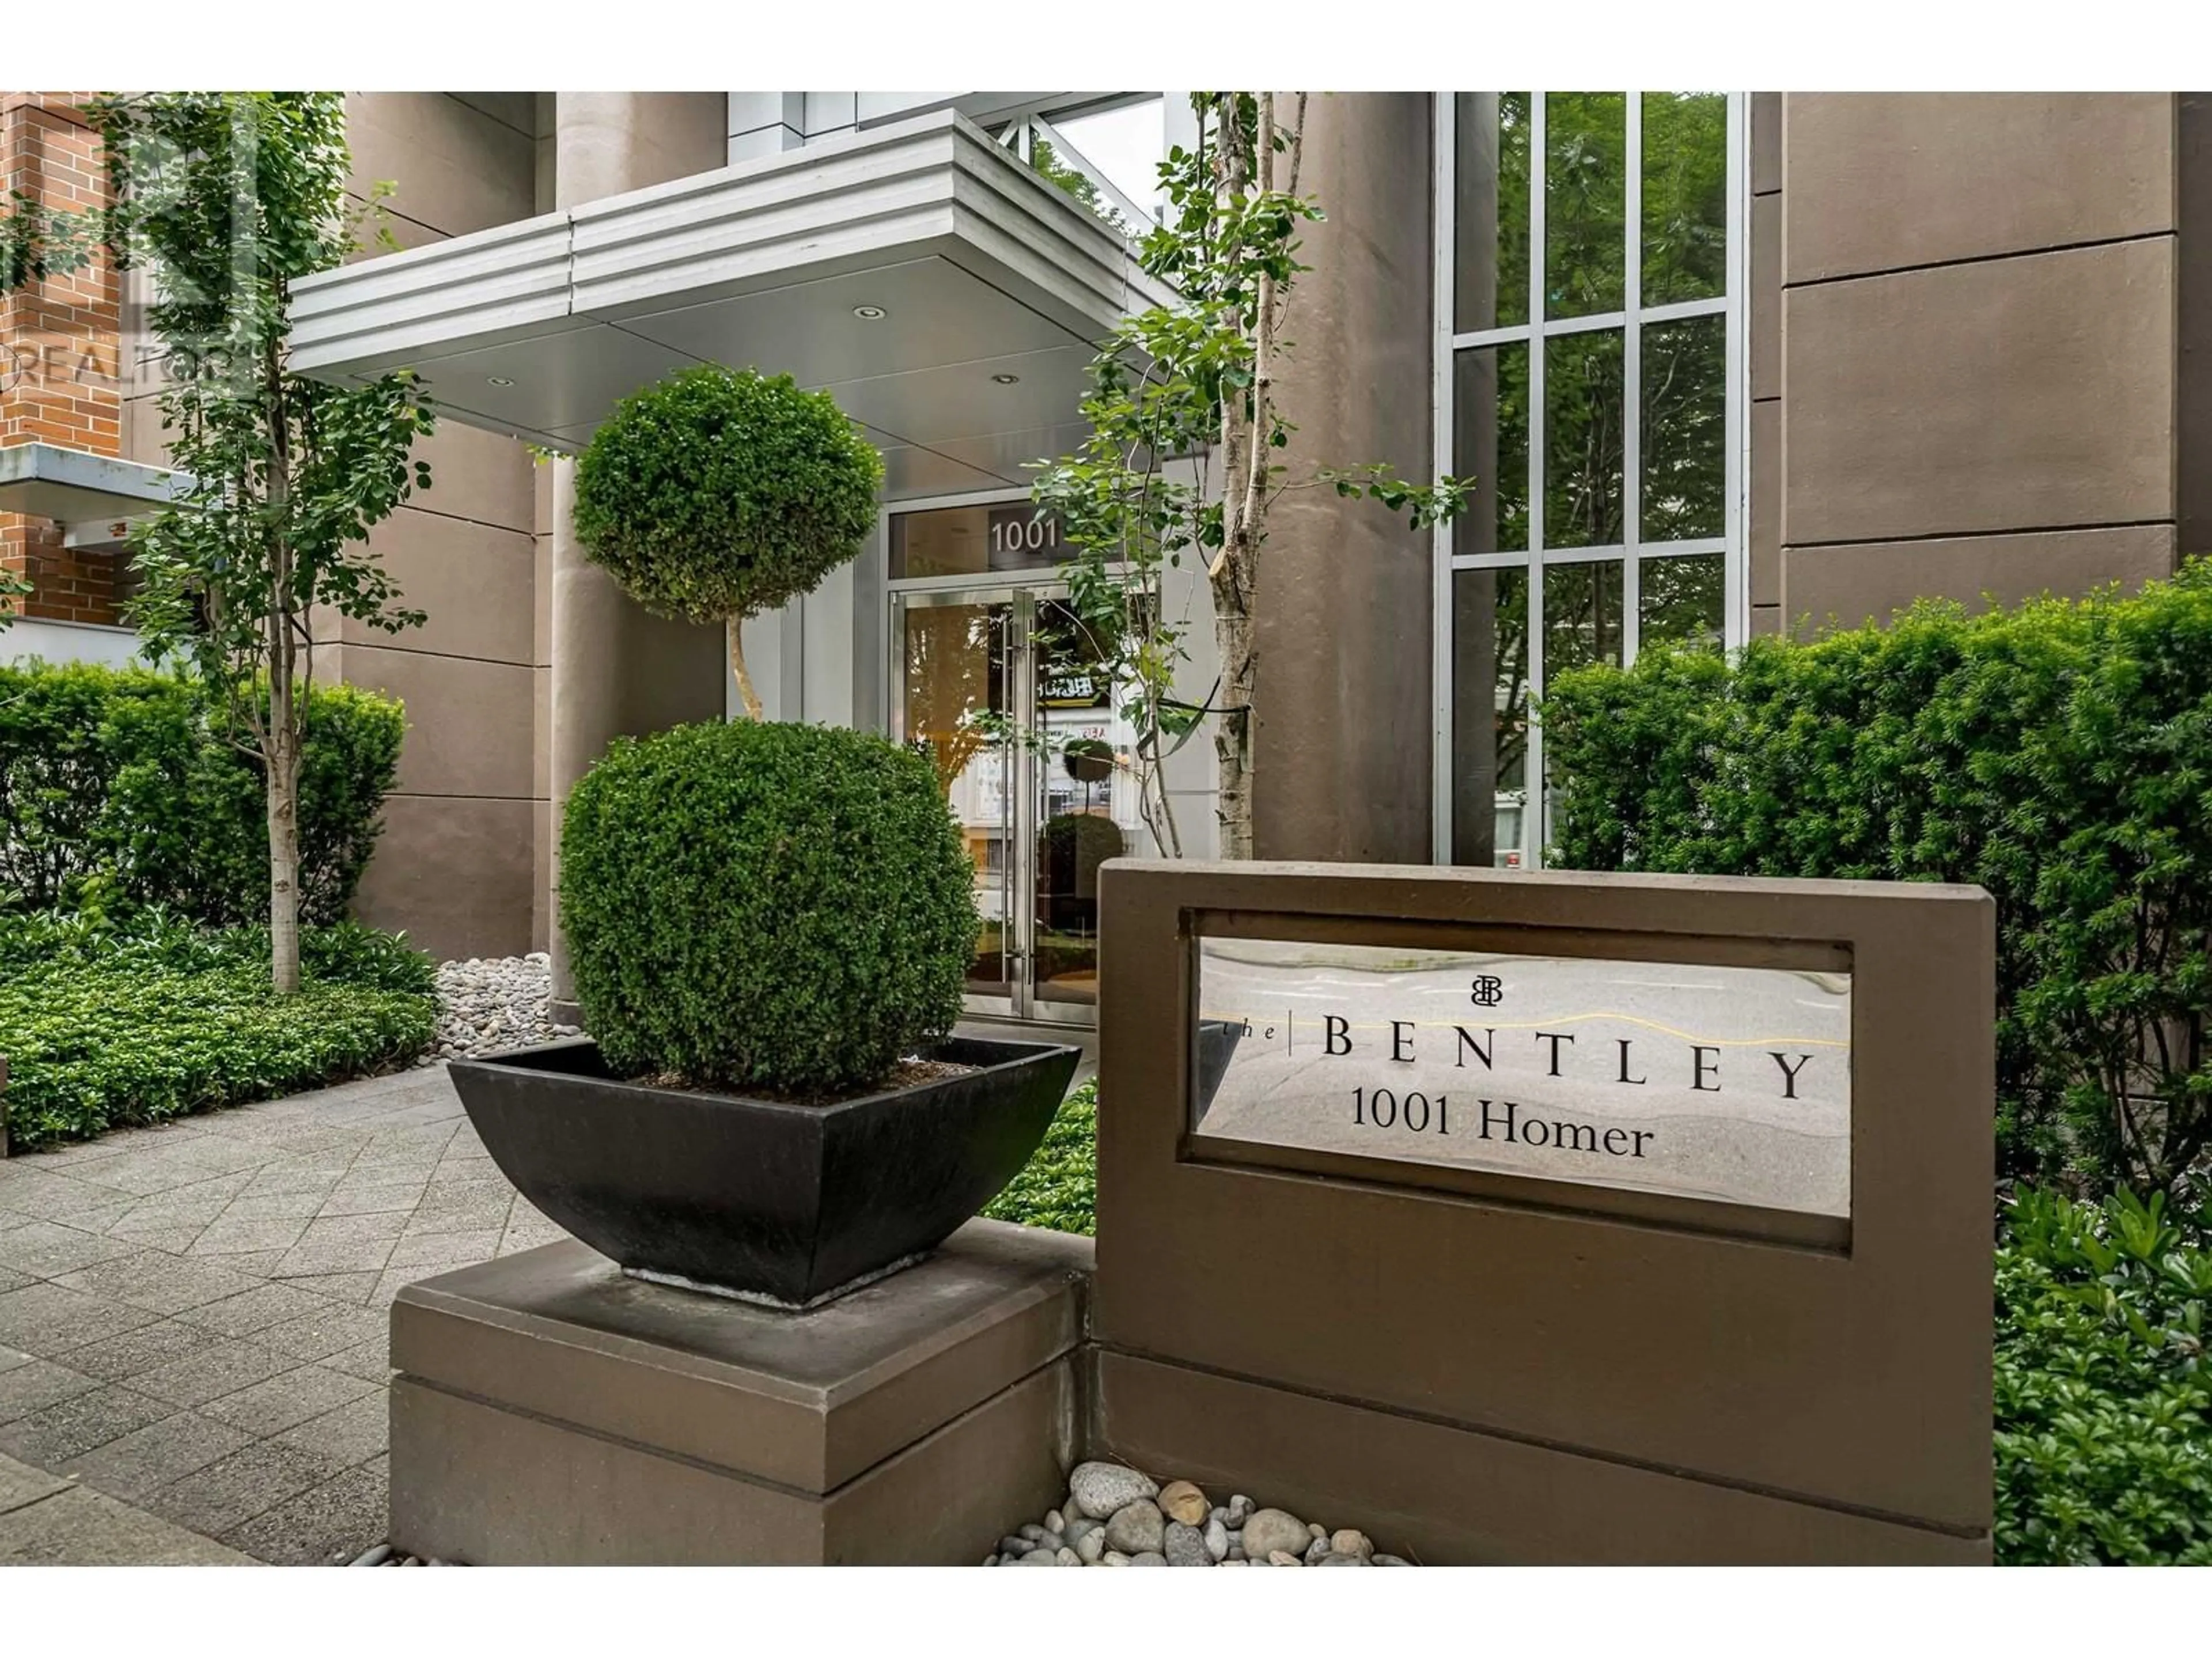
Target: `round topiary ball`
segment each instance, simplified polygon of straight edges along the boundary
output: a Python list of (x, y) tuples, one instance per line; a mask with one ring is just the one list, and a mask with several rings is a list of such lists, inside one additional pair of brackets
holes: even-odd
[(854, 556), (876, 520), (882, 459), (827, 392), (805, 392), (790, 377), (704, 365), (686, 369), (618, 402), (577, 462), (573, 523), (585, 551), (647, 610), (702, 624), (756, 615), (812, 590), (827, 574)]
[(945, 1035), (957, 1018), (977, 933), (970, 862), (928, 761), (871, 733), (782, 723), (719, 722), (680, 726), (642, 739), (620, 738), (569, 793), (561, 842), (560, 915), (584, 1021), (617, 1075), (667, 1073), (697, 1085), (814, 1095), (849, 1091), (883, 1078), (902, 1056)]

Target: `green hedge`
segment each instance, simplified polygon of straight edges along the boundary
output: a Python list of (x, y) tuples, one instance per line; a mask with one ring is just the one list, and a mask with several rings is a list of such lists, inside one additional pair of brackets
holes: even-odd
[(2206, 1304), (2212, 1300), (2212, 1249), (2172, 1223), (2160, 1194), (2147, 1206), (2124, 1191), (2097, 1207), (2029, 1190), (2009, 1207), (1996, 1274), (1995, 1407), (1996, 1551), (2000, 1562), (2011, 1565), (2212, 1565), (2212, 1374), (2205, 1358)]
[(2105, 1191), (2123, 1180), (2148, 1190), (2185, 1183), (2212, 1146), (2212, 1052), (2204, 1041), (2212, 995), (2212, 566), (2199, 562), (2130, 598), (2111, 591), (2079, 603), (2050, 599), (1970, 618), (1955, 607), (1926, 603), (1888, 627), (1837, 633), (1805, 646), (1755, 640), (1736, 662), (1663, 647), (1644, 653), (1632, 670), (1583, 669), (1559, 676), (1541, 709), (1556, 796), (1552, 860), (1562, 867), (1979, 883), (1999, 903), (1997, 1118), (2003, 1170)]
[[(53, 911), (155, 905), (212, 926), (265, 921), (268, 904), (267, 833), (262, 769), (220, 734), (220, 708), (198, 680), (148, 671), (72, 665), (0, 668), (0, 907)], [(405, 720), (398, 703), (343, 684), (317, 689), (310, 700), (301, 784), (301, 911), (307, 922), (333, 922), (343, 915), (380, 833), (379, 811), (395, 775)]]
[(4, 1104), (15, 1150), (271, 1097), (392, 1068), (414, 1060), (433, 1039), (438, 1013), (427, 961), (387, 936), (351, 926), (309, 933), (302, 948), (310, 978), (297, 995), (279, 997), (269, 987), (265, 935), (255, 929), (193, 940), (174, 932), (108, 941), (47, 939), (50, 949), (37, 954), (25, 940), (27, 929), (0, 930), (0, 1048), (9, 1066)]

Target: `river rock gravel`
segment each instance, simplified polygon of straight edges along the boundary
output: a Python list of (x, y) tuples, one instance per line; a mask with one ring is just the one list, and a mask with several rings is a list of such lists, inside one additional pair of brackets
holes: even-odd
[(434, 1065), (453, 1059), (483, 1055), (581, 1035), (578, 1027), (555, 1023), (550, 1013), (550, 957), (543, 951), (520, 957), (465, 959), (444, 963), (436, 969), (441, 1012), (434, 1042), (420, 1064)]
[(1404, 1566), (1413, 1564), (1397, 1555), (1378, 1551), (1365, 1533), (1349, 1528), (1329, 1528), (1278, 1508), (1261, 1508), (1242, 1493), (1218, 1504), (1194, 1483), (1182, 1480), (1159, 1482), (1126, 1465), (1095, 1461), (1077, 1466), (1069, 1474), (1069, 1495), (1040, 1522), (1025, 1522), (1003, 1537), (982, 1565)]

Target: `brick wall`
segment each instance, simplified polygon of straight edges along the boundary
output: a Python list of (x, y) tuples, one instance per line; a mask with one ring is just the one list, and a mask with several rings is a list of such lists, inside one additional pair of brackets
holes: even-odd
[[(42, 441), (112, 457), (122, 453), (118, 276), (102, 256), (81, 270), (0, 296), (0, 446)], [(105, 202), (105, 172), (100, 145), (81, 106), (85, 93), (0, 92), (0, 192), (19, 191), (58, 210), (88, 212)], [(34, 618), (108, 623), (117, 622), (116, 555), (65, 550), (58, 528), (47, 521), (0, 513), (0, 569), (29, 575), (33, 590), (21, 604), (22, 614)]]

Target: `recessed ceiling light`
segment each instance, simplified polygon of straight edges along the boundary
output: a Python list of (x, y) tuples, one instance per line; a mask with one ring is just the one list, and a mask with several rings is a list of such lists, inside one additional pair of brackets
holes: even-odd
[(998, 373), (991, 375), (991, 379), (996, 385), (1009, 386), (1018, 383), (1020, 376), (1009, 373)]
[(860, 305), (853, 307), (853, 314), (857, 318), (866, 320), (878, 320), (883, 319), (888, 314), (884, 307), (873, 305)]
[(514, 386), (514, 382), (511, 378), (494, 375), (487, 377), (487, 383), (492, 386), (503, 388)]

